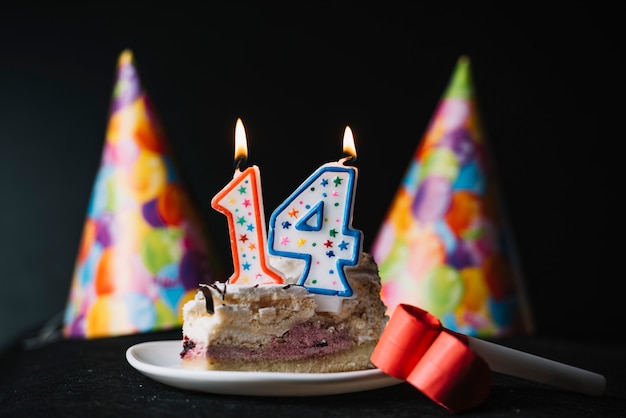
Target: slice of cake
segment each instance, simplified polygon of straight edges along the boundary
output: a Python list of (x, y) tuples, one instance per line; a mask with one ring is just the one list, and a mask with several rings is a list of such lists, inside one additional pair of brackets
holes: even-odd
[(370, 356), (387, 322), (386, 307), (380, 298), (381, 284), (378, 268), (371, 255), (363, 253), (357, 266), (346, 268), (346, 274), (354, 295), (349, 298), (315, 295), (294, 282), (300, 277), (301, 267), (299, 260), (276, 258), (271, 259), (272, 266), (284, 273), (288, 284), (254, 285), (240, 285), (217, 283), (201, 286), (194, 299), (186, 303), (183, 308), (183, 348), (181, 355), (183, 368), (218, 370), (294, 372), (318, 373), (362, 370), (375, 367), (370, 363)]

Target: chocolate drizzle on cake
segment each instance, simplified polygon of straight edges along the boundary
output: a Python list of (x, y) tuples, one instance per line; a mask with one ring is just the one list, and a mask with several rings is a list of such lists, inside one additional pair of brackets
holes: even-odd
[(282, 287), (283, 290), (286, 290), (294, 286), (305, 287), (304, 285), (293, 283), (289, 283), (291, 284), (288, 284)]
[(205, 299), (206, 309), (207, 313), (211, 314), (215, 314), (214, 309), (213, 299), (211, 293), (211, 292), (208, 287), (209, 286), (200, 286), (200, 289), (203, 293)]
[(228, 284), (224, 283), (223, 289), (219, 289), (219, 288), (216, 283), (210, 283), (212, 284), (207, 285), (217, 291), (221, 296), (222, 300), (226, 299), (225, 298), (227, 285)]
[(213, 289), (220, 295), (222, 300), (225, 299), (227, 284), (223, 282), (223, 287), (221, 290), (216, 283), (210, 283), (208, 284), (201, 284), (199, 290), (203, 293), (205, 300), (207, 313), (214, 314), (215, 312), (211, 291), (209, 288)]

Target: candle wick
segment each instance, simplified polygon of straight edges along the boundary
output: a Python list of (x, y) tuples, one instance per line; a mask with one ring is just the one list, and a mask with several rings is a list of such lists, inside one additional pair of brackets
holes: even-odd
[(346, 163), (353, 163), (356, 161), (356, 157), (352, 155), (348, 154), (347, 155), (339, 160), (339, 163), (346, 165)]
[(246, 165), (247, 159), (246, 157), (238, 157), (234, 162), (234, 169), (237, 170), (241, 171), (241, 168)]

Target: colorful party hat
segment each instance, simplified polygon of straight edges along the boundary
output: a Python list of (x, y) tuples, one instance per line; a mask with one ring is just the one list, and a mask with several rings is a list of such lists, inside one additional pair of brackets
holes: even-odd
[(447, 328), (470, 335), (497, 336), (531, 331), (530, 313), (525, 298), (520, 269), (509, 230), (498, 197), (498, 188), (485, 137), (480, 126), (468, 58), (463, 56), (458, 61), (449, 84), (412, 159), (372, 246), (372, 253), (378, 263), (383, 283), (382, 296), (391, 314), (399, 303), (417, 306), (436, 315)]
[(148, 97), (141, 84), (132, 53), (126, 49), (119, 58), (107, 132), (100, 164), (88, 208), (70, 290), (69, 299), (65, 314), (63, 333), (66, 337), (85, 338), (111, 336), (169, 329), (182, 324), (181, 306), (194, 295), (200, 282), (205, 283), (221, 280), (221, 268), (214, 258), (201, 221), (179, 177), (162, 128)]

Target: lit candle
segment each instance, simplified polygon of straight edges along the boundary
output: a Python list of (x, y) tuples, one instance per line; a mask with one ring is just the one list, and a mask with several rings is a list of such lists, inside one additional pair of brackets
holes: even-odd
[(236, 168), (233, 178), (211, 201), (212, 207), (226, 216), (228, 220), (234, 271), (233, 275), (229, 278), (229, 283), (251, 284), (284, 283), (281, 275), (269, 266), (267, 257), (266, 230), (259, 168), (254, 165), (241, 172), (240, 167), (241, 163), (247, 159), (247, 143), (245, 131), (242, 121), (238, 118), (235, 129), (235, 160)]
[(362, 232), (351, 228), (357, 176), (357, 169), (344, 163), (357, 157), (351, 128), (346, 127), (343, 140), (344, 150), (348, 157), (321, 166), (307, 179), (274, 211), (270, 219), (268, 242), (268, 251), (273, 255), (300, 259), (304, 261), (304, 268), (298, 283), (305, 286), (310, 292), (323, 295), (352, 296), (352, 291), (345, 276), (344, 267), (357, 264), (361, 253), (362, 241)]

